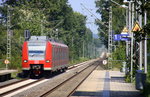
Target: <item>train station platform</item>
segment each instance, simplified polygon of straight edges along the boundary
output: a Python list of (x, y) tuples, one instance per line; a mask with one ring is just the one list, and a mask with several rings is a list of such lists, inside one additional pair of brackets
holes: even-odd
[(139, 91), (135, 89), (135, 85), (132, 83), (126, 83), (124, 80), (124, 78), (125, 74), (120, 72), (121, 71), (113, 71), (99, 70), (95, 70), (79, 87), (76, 91), (71, 97), (145, 97), (141, 95), (140, 91)]
[(11, 73), (16, 72), (18, 71), (16, 70), (0, 70), (0, 82), (1, 82), (11, 79)]

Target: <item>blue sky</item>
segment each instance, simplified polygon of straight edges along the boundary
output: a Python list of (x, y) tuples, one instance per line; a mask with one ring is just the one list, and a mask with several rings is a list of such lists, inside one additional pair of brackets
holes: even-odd
[[(100, 15), (96, 13), (96, 9), (97, 10), (95, 6), (95, 0), (68, 0), (69, 4), (70, 4), (74, 11), (79, 12), (84, 15), (87, 16), (87, 23), (86, 24), (87, 28), (90, 28), (93, 33), (96, 34), (98, 33), (97, 29), (98, 27), (94, 24), (96, 17), (100, 19)], [(85, 9), (81, 4), (82, 3), (88, 10)], [(96, 16), (94, 16), (90, 13), (92, 13)], [(2, 1), (3, 0), (0, 0), (0, 4)], [(91, 12), (88, 11), (89, 9), (90, 11)]]
[[(84, 15), (87, 16), (87, 25), (86, 23), (87, 28), (90, 28), (94, 34), (97, 34), (98, 33), (97, 29), (98, 27), (94, 24), (96, 17), (100, 19), (100, 15), (96, 13), (96, 9), (97, 10), (95, 6), (95, 0), (68, 0), (69, 4), (70, 4), (74, 11), (79, 12)], [(87, 9), (86, 9), (82, 6), (84, 5)], [(92, 13), (96, 16), (94, 16), (90, 13)]]

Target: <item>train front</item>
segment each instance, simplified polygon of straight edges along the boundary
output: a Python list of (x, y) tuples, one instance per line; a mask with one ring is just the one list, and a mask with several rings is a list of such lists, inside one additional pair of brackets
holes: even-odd
[(51, 47), (50, 43), (47, 41), (46, 36), (31, 36), (31, 38), (27, 41), (24, 42), (22, 50), (22, 65), (23, 73), (25, 77), (30, 76), (42, 76), (42, 73), (43, 75), (45, 69), (48, 70), (52, 69), (51, 68), (51, 52), (50, 54)]

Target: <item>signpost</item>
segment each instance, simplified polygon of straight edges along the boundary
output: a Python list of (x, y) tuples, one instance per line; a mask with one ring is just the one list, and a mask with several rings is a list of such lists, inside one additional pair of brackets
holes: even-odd
[(106, 65), (108, 63), (107, 60), (103, 60), (103, 65)]
[(121, 33), (122, 34), (115, 34), (114, 37), (114, 41), (129, 41), (130, 40), (128, 32), (129, 32), (127, 28), (125, 26), (124, 28)]
[[(143, 58), (143, 46), (142, 42), (144, 41), (140, 41), (139, 44), (139, 70), (142, 70)], [(132, 32), (136, 32), (141, 31), (141, 28), (138, 22), (135, 22), (134, 26), (133, 27)]]
[(4, 59), (5, 66), (6, 64), (6, 69), (8, 69), (8, 64), (10, 63), (8, 59), (6, 59), (5, 61)]
[(127, 34), (129, 32), (127, 28), (128, 27), (124, 27), (124, 29), (123, 29), (121, 34), (125, 34), (123, 33)]
[(139, 25), (136, 21), (132, 30), (132, 32), (140, 31), (141, 29), (140, 25)]

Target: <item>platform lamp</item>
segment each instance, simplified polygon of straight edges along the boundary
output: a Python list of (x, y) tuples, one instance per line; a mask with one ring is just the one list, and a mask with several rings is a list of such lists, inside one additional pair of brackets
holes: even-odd
[(127, 3), (131, 0), (125, 0), (122, 2)]
[(135, 1), (131, 0), (125, 0), (122, 2), (127, 3), (128, 3), (128, 12), (129, 10), (128, 15), (128, 21), (127, 26), (128, 24), (129, 33), (131, 37), (131, 44), (130, 42), (131, 46), (131, 53), (130, 51), (131, 58), (130, 62), (131, 62), (130, 72), (131, 76), (131, 83), (133, 79), (133, 58), (132, 60), (133, 54), (133, 40), (134, 36), (133, 38), (133, 33), (131, 33), (133, 23), (134, 17), (134, 12), (131, 11), (134, 9), (134, 5), (131, 4)]

